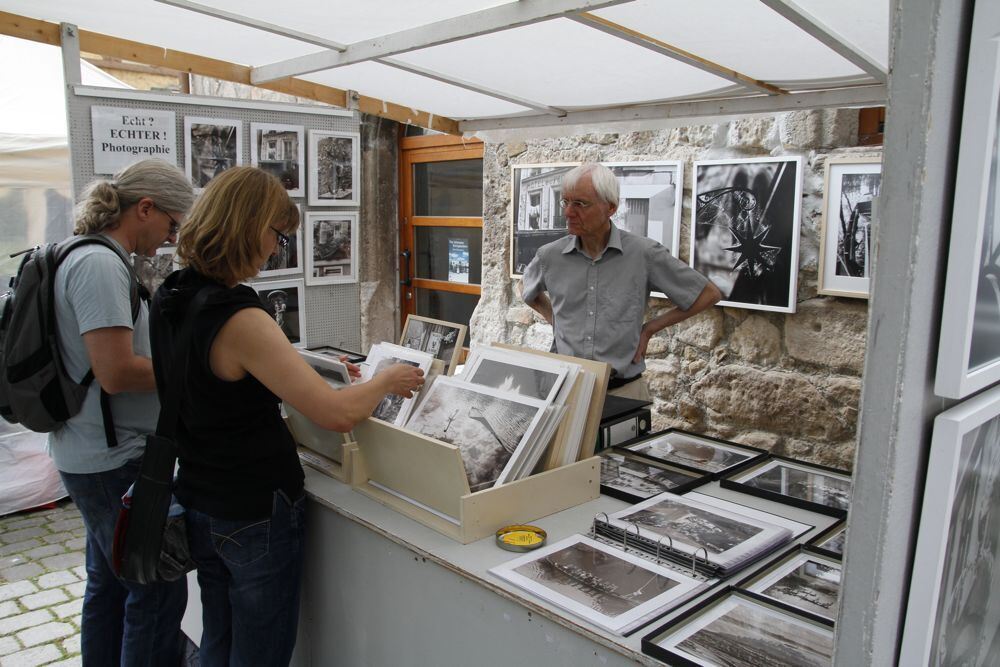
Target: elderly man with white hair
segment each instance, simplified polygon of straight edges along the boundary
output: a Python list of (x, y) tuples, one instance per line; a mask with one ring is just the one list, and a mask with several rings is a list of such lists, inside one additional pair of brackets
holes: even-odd
[[(541, 247), (523, 274), (521, 289), (523, 301), (553, 325), (556, 352), (609, 363), (613, 369), (608, 393), (627, 397), (649, 400), (648, 388), (641, 376), (645, 368), (644, 359), (649, 339), (660, 330), (691, 317), (719, 301), (722, 295), (714, 284), (674, 256), (660, 243), (616, 227), (610, 220), (619, 204), (619, 184), (613, 173), (601, 164), (586, 163), (568, 172), (563, 179), (561, 200), (569, 235)], [(646, 306), (650, 289), (665, 293), (677, 307), (645, 322)]]

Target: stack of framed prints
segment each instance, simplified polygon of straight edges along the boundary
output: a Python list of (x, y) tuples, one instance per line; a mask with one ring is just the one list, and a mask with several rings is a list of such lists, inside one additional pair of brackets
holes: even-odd
[(805, 509), (839, 517), (845, 516), (849, 508), (852, 484), (851, 475), (846, 471), (797, 461), (782, 457), (772, 456), (762, 462), (729, 474), (720, 481), (721, 486), (800, 507)]
[(442, 366), (446, 375), (453, 375), (462, 349), (467, 330), (466, 325), (458, 324), (410, 314), (405, 321), (399, 345), (412, 349), (430, 353)]
[[(384, 369), (392, 365), (401, 363), (420, 368), (426, 376), (429, 372), (434, 358), (430, 354), (383, 342), (372, 346), (362, 369), (361, 381), (368, 381)], [(371, 414), (375, 418), (401, 426), (406, 423), (411, 411), (421, 395), (417, 393), (409, 398), (394, 394), (387, 394)]]
[(868, 298), (872, 259), (872, 238), (875, 232), (875, 203), (880, 193), (881, 177), (881, 158), (859, 158), (844, 157), (826, 159), (823, 215), (820, 242), (818, 293), (836, 296)]
[(618, 451), (609, 449), (601, 452), (601, 493), (632, 503), (637, 503), (666, 491), (681, 494), (709, 481), (711, 476), (663, 463), (624, 454)]
[(769, 454), (764, 450), (691, 433), (677, 429), (670, 429), (652, 434), (644, 439), (619, 447), (620, 450), (652, 460), (712, 475), (715, 477), (732, 472), (761, 460)]

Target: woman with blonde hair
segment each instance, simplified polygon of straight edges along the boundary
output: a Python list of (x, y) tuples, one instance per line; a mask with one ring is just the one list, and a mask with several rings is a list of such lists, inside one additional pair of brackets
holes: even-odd
[[(154, 296), (152, 335), (157, 382), (163, 395), (173, 373), (183, 373), (177, 436), (179, 471), (175, 494), (185, 508), (190, 546), (197, 567), (203, 607), (203, 634), (199, 654), (204, 665), (287, 665), (295, 642), (303, 551), (304, 504), (303, 475), (293, 440), (281, 418), (279, 403), (287, 402), (322, 427), (344, 432), (369, 415), (387, 393), (408, 396), (424, 382), (420, 370), (404, 364), (391, 366), (366, 383), (335, 390), (307, 365), (266, 310), (255, 290), (241, 283), (253, 277), (298, 228), (298, 211), (277, 178), (253, 167), (236, 167), (213, 178), (197, 202), (181, 234), (177, 254), (185, 268), (171, 275)], [(186, 320), (192, 320), (187, 366), (176, 368), (181, 349), (179, 334)], [(207, 289), (198, 313), (191, 312), (193, 299)]]

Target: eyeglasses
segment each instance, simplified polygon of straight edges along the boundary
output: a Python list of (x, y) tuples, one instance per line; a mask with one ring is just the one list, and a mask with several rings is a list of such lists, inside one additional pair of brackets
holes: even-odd
[(179, 232), (180, 223), (167, 211), (154, 203), (153, 207), (160, 211), (166, 215), (170, 221), (170, 235), (175, 235)]
[(582, 200), (577, 200), (559, 199), (560, 206), (565, 209), (573, 207), (583, 211), (593, 205), (593, 202), (590, 202)]
[(286, 235), (275, 228), (270, 226), (270, 230), (274, 231), (278, 239), (278, 243), (281, 248), (287, 248), (290, 243), (290, 238)]

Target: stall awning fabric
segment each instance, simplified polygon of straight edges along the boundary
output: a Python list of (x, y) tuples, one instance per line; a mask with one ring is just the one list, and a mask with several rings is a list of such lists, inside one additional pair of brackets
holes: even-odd
[(251, 67), (251, 81), (261, 84), (290, 76), (458, 120), (463, 131), (567, 125), (579, 122), (639, 120), (671, 115), (657, 112), (675, 105), (679, 115), (744, 114), (810, 106), (864, 105), (884, 98), (889, 38), (889, 0), (515, 0), (438, 0), (421, 4), (407, 0), (298, 0), (286, 4), (263, 0), (90, 0), (0, 0), (1, 11), (53, 22), (66, 22), (90, 31)]

